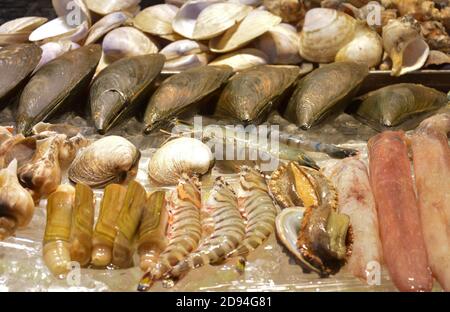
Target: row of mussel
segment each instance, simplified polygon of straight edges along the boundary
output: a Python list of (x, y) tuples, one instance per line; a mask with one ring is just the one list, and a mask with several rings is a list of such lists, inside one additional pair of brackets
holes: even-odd
[[(230, 66), (203, 66), (188, 70), (165, 79), (150, 97), (143, 117), (145, 133), (149, 133), (182, 114), (198, 111), (246, 124), (259, 124), (267, 120), (268, 115), (277, 109), (289, 120), (306, 131), (328, 117), (346, 109), (358, 118), (377, 129), (398, 126), (412, 116), (432, 111), (447, 105), (447, 96), (442, 92), (417, 84), (397, 84), (386, 87), (358, 98), (353, 98), (369, 72), (365, 65), (353, 62), (337, 62), (318, 68), (303, 78), (313, 67), (288, 65), (258, 65), (234, 74)], [(89, 45), (65, 54), (40, 68), (23, 88), (17, 107), (17, 128), (25, 135), (30, 135), (35, 124), (53, 117), (59, 112), (73, 109), (83, 103), (83, 93), (89, 89), (89, 101), (92, 120), (100, 133), (104, 133), (128, 117), (134, 114), (142, 115), (140, 107), (150, 95), (164, 63), (164, 57), (160, 54), (151, 54), (120, 59), (106, 68), (90, 83), (102, 51), (98, 45)], [(4, 75), (0, 87), (0, 98), (8, 98), (25, 81), (39, 60), (40, 48), (31, 44), (11, 45), (0, 51), (0, 69), (12, 75)]]

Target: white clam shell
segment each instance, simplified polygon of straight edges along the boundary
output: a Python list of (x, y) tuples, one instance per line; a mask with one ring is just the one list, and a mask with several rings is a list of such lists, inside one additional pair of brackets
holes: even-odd
[(124, 12), (114, 12), (105, 16), (92, 26), (89, 32), (89, 34), (85, 42), (85, 45), (97, 42), (102, 37), (112, 30), (125, 24), (132, 17), (130, 13)]
[(376, 32), (365, 26), (359, 26), (354, 38), (349, 43), (339, 50), (336, 56), (335, 61), (352, 61), (367, 64), (369, 68), (373, 68), (380, 64), (383, 54), (383, 47), (381, 38)]
[(93, 12), (100, 15), (106, 15), (118, 11), (126, 11), (130, 12), (136, 8), (139, 4), (141, 0), (85, 0), (87, 7)]
[(41, 59), (34, 72), (38, 70), (43, 66), (53, 60), (65, 53), (75, 49), (77, 49), (81, 46), (71, 41), (65, 40), (59, 40), (61, 41), (49, 42), (44, 44), (39, 47), (42, 49), (42, 54)]
[(0, 45), (7, 45), (17, 43), (23, 43), (28, 41), (28, 38), (32, 31), (47, 22), (47, 18), (35, 17), (24, 17), (9, 21), (1, 25), (0, 26)]
[(166, 56), (166, 61), (162, 73), (168, 74), (173, 73), (177, 73), (182, 71), (188, 69), (200, 66), (207, 65), (209, 61), (212, 57), (207, 46), (198, 42), (191, 40), (186, 39), (173, 42), (168, 45), (159, 52)]
[(206, 53), (202, 53), (198, 54), (195, 54), (183, 56), (176, 59), (165, 62), (163, 69), (160, 73), (167, 74), (174, 74), (179, 73), (185, 70), (193, 68), (207, 65), (211, 58), (211, 55)]
[(178, 7), (168, 4), (159, 4), (147, 8), (140, 12), (134, 19), (133, 25), (137, 28), (147, 33), (155, 35), (168, 35), (173, 34), (174, 31), (172, 27), (172, 23), (178, 11)]
[(88, 8), (86, 5), (84, 0), (52, 0), (52, 4), (55, 11), (58, 17), (65, 17), (69, 19), (77, 19), (76, 24), (80, 25), (84, 22), (88, 23), (89, 27), (91, 26), (92, 22), (91, 16)]
[(302, 60), (299, 54), (299, 36), (295, 27), (289, 24), (283, 23), (275, 26), (256, 40), (255, 47), (264, 52), (268, 56), (270, 64), (297, 64)]
[(270, 12), (262, 10), (253, 10), (239, 23), (229, 29), (220, 37), (213, 38), (209, 44), (210, 50), (214, 52), (221, 53), (229, 52), (237, 49), (245, 45), (254, 39), (260, 36), (272, 28), (272, 27), (281, 23), (281, 18), (270, 13)]
[(149, 54), (158, 53), (158, 46), (154, 41), (139, 30), (135, 28), (126, 26), (114, 29), (105, 36), (103, 40), (103, 51), (108, 58), (116, 60), (125, 57)]
[(234, 71), (240, 71), (252, 67), (259, 65), (263, 65), (268, 64), (268, 56), (263, 52), (257, 49), (250, 48), (246, 48), (222, 55), (212, 61), (209, 65), (227, 65), (233, 68)]
[(212, 153), (209, 147), (199, 140), (192, 138), (181, 137), (168, 142), (158, 149), (150, 160), (148, 167), (149, 176), (152, 181), (160, 185), (175, 185), (182, 174), (204, 174), (210, 169), (213, 164), (214, 158)]
[(306, 13), (304, 25), (300, 36), (299, 51), (301, 56), (305, 59), (314, 62), (326, 63), (333, 62), (338, 51), (347, 44), (354, 38), (357, 22), (354, 18), (344, 13), (332, 9), (320, 8), (315, 8), (310, 10)]
[(88, 35), (89, 26), (87, 22), (83, 22), (80, 26), (71, 26), (67, 24), (65, 17), (59, 17), (46, 23), (35, 30), (31, 33), (29, 37), (29, 41), (35, 42), (42, 41), (48, 41), (61, 40), (66, 39), (74, 42), (78, 42), (84, 39)]
[(186, 39), (173, 42), (168, 45), (161, 50), (160, 53), (165, 55), (166, 60), (171, 60), (175, 58), (188, 55), (201, 53), (209, 51), (208, 47), (201, 43), (191, 40)]
[(206, 40), (218, 36), (245, 18), (252, 9), (251, 7), (238, 3), (222, 2), (207, 0), (194, 0), (188, 2), (182, 6), (175, 17), (173, 24), (174, 30), (185, 37), (197, 40)]

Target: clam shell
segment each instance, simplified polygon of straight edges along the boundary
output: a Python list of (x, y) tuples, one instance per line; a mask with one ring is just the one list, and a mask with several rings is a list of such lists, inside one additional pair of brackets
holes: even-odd
[(168, 4), (159, 4), (147, 8), (142, 11), (134, 18), (133, 25), (140, 30), (150, 34), (157, 35), (168, 35), (173, 34), (172, 22), (176, 15), (178, 10), (178, 7)]
[(233, 76), (227, 84), (220, 96), (215, 113), (221, 116), (227, 116), (246, 123), (258, 122), (262, 121), (270, 111), (276, 107), (280, 98), (288, 88), (292, 86), (300, 74), (300, 68), (296, 66), (287, 66), (261, 65), (240, 72)]
[(83, 183), (91, 187), (102, 187), (111, 183), (122, 183), (128, 178), (135, 175), (140, 157), (140, 152), (134, 145), (123, 137), (115, 136), (107, 136), (93, 143), (79, 152), (68, 170), (69, 179), (75, 183)]
[(89, 25), (87, 22), (83, 22), (81, 25), (75, 26), (71, 26), (67, 24), (65, 17), (59, 17), (44, 24), (32, 32), (29, 37), (29, 41), (35, 42), (42, 41), (48, 41), (61, 40), (66, 39), (74, 42), (78, 42), (82, 40), (87, 36), (89, 29)]
[(315, 8), (308, 11), (306, 15), (304, 25), (300, 37), (300, 47), (299, 51), (301, 56), (305, 59), (314, 62), (326, 63), (333, 62), (338, 51), (351, 41), (354, 37), (357, 23), (355, 19), (344, 13), (332, 9), (320, 8)]
[(0, 50), (0, 103), (15, 95), (17, 91), (29, 76), (38, 64), (41, 57), (42, 51), (39, 47), (33, 44), (18, 44), (6, 47)]
[(161, 50), (160, 53), (166, 56), (166, 62), (164, 66), (163, 73), (178, 73), (181, 71), (191, 68), (197, 67), (208, 64), (208, 62), (211, 58), (208, 47), (198, 42), (190, 40), (185, 39), (171, 43)]
[(183, 174), (191, 175), (194, 174), (204, 174), (210, 169), (214, 162), (214, 158), (210, 148), (199, 140), (192, 138), (181, 137), (170, 141), (157, 150), (150, 160), (148, 167), (148, 173), (151, 181), (159, 185), (176, 185)]
[(91, 44), (96, 42), (109, 32), (114, 29), (123, 25), (132, 17), (129, 13), (123, 12), (114, 12), (105, 16), (92, 26), (90, 30), (87, 38), (85, 42), (85, 45)]
[(87, 7), (93, 12), (100, 15), (106, 15), (118, 11), (128, 11), (136, 7), (140, 2), (140, 0), (85, 0)]
[(90, 82), (101, 56), (101, 47), (97, 45), (90, 45), (69, 52), (56, 59), (42, 67), (32, 78), (28, 84), (26, 85), (20, 98), (18, 109), (18, 131), (28, 135), (35, 124), (48, 118), (71, 102), (74, 96), (85, 90), (88, 86)]
[(302, 59), (299, 54), (299, 37), (296, 28), (289, 24), (283, 23), (275, 26), (256, 40), (255, 47), (265, 53), (269, 58), (269, 63), (274, 64), (295, 64), (300, 63)]
[(253, 10), (239, 23), (227, 30), (221, 37), (217, 37), (210, 40), (209, 46), (211, 51), (219, 53), (223, 53), (238, 49), (263, 34), (277, 24), (281, 23), (281, 18), (263, 10)]
[(91, 26), (92, 22), (91, 16), (88, 8), (86, 5), (84, 0), (52, 0), (52, 5), (58, 17), (66, 17), (66, 21), (73, 21), (75, 25), (80, 25), (84, 22), (87, 22), (89, 27)]
[(24, 17), (9, 21), (5, 23), (0, 26), (0, 45), (5, 45), (19, 43), (24, 43), (28, 41), (28, 38), (32, 31), (47, 22), (47, 18), (37, 17)]
[(153, 40), (137, 29), (132, 27), (120, 27), (109, 32), (105, 37), (103, 41), (103, 51), (108, 58), (115, 60), (125, 57), (136, 56), (141, 55), (158, 53), (158, 46)]
[(342, 105), (347, 105), (349, 100), (352, 99), (362, 82), (369, 73), (368, 67), (364, 64), (351, 62), (339, 62), (326, 65), (315, 70), (300, 81), (297, 85), (284, 114), (285, 118), (295, 123), (303, 129), (308, 129), (322, 120), (333, 112), (338, 112), (343, 109)]
[(190, 69), (170, 77), (163, 82), (150, 99), (144, 116), (145, 130), (148, 134), (162, 123), (188, 109), (194, 106), (216, 91), (219, 90), (232, 74), (232, 69), (227, 66), (203, 66), (198, 68)]
[(189, 1), (182, 6), (175, 17), (172, 24), (174, 30), (183, 36), (191, 39), (204, 40), (218, 36), (242, 20), (252, 10), (251, 7), (238, 3), (222, 2), (207, 0), (192, 0), (194, 1)]
[(164, 56), (157, 54), (150, 54), (148, 55), (138, 56), (122, 59), (110, 65), (97, 76), (93, 82), (90, 89), (90, 103), (92, 116), (95, 126), (100, 133), (104, 133), (134, 111), (143, 99), (147, 98), (151, 90), (152, 84), (162, 69), (164, 62)]
[(203, 66), (207, 65), (210, 59), (212, 58), (210, 54), (206, 53), (201, 53), (199, 54), (195, 54), (183, 56), (166, 62), (162, 71), (163, 74), (174, 74), (179, 73), (186, 70)]
[(42, 49), (42, 55), (41, 59), (39, 63), (36, 67), (34, 71), (35, 72), (41, 68), (41, 67), (60, 56), (67, 52), (80, 48), (80, 46), (72, 41), (64, 40), (60, 40), (58, 41), (45, 43), (39, 47)]
[(282, 210), (282, 212), (277, 215), (275, 222), (277, 235), (280, 241), (301, 263), (303, 267), (310, 271), (314, 271), (320, 274), (319, 270), (306, 261), (298, 250), (297, 243), (298, 234), (300, 231), (301, 224), (305, 210), (305, 208), (301, 207), (297, 207), (295, 208), (287, 208)]
[(232, 67), (234, 71), (240, 71), (259, 65), (264, 65), (268, 63), (268, 56), (263, 52), (257, 49), (250, 48), (246, 48), (222, 55), (213, 60), (209, 65), (227, 65)]
[(420, 33), (420, 24), (411, 17), (406, 15), (404, 18), (389, 21), (387, 25), (383, 29), (383, 45), (385, 50), (389, 55), (393, 63), (391, 75), (395, 76), (399, 76), (421, 68), (425, 64), (429, 54), (430, 48)]

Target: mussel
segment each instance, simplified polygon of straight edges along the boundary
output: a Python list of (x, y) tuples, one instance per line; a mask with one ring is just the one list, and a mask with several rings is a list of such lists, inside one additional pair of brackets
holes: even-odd
[(14, 234), (15, 230), (19, 227), (23, 227), (29, 224), (33, 215), (35, 206), (31, 196), (20, 184), (17, 178), (17, 161), (13, 160), (7, 168), (0, 170), (0, 241)]
[(145, 132), (149, 133), (159, 126), (168, 119), (181, 113), (196, 105), (219, 89), (228, 79), (233, 72), (230, 66), (203, 66), (202, 67), (191, 69), (173, 76), (165, 80), (152, 96), (149, 102), (144, 116), (145, 128)]
[(288, 88), (292, 86), (300, 74), (300, 68), (296, 66), (283, 66), (261, 65), (240, 72), (233, 76), (225, 87), (219, 99), (215, 113), (217, 115), (231, 117), (239, 121), (246, 123), (261, 122), (272, 109), (276, 108), (278, 101)]
[(90, 91), (90, 99), (91, 111), (95, 126), (100, 133), (104, 134), (112, 127), (116, 125), (125, 117), (129, 116), (148, 95), (154, 81), (163, 67), (165, 57), (160, 54), (149, 54), (147, 55), (125, 58), (118, 61), (110, 65), (97, 76), (92, 84)]
[(302, 128), (306, 130), (323, 119), (333, 111), (343, 110), (343, 106), (348, 104), (347, 101), (353, 97), (364, 79), (369, 73), (367, 65), (361, 63), (347, 62), (336, 62), (317, 69), (299, 81), (286, 109), (284, 117)]
[[(354, 112), (356, 118), (360, 119), (376, 129), (380, 131), (390, 127), (394, 127), (398, 126), (409, 127), (417, 125), (420, 119), (411, 120), (413, 116), (421, 115), (426, 118), (426, 114), (445, 106), (448, 102), (447, 95), (440, 91), (418, 84), (402, 83), (388, 86), (371, 92), (357, 99), (355, 103), (360, 103), (356, 108)], [(412, 122), (405, 122), (409, 119)]]
[(194, 174), (205, 174), (212, 166), (214, 159), (213, 155), (209, 147), (198, 139), (182, 137), (170, 141), (157, 150), (149, 162), (148, 169), (148, 173), (151, 181), (159, 185), (175, 185), (183, 174), (191, 175)]
[(117, 136), (107, 136), (93, 143), (85, 148), (80, 150), (69, 168), (68, 174), (71, 181), (75, 183), (83, 183), (92, 187), (101, 187), (111, 183), (121, 183), (130, 178), (136, 175), (140, 157), (140, 153), (136, 146), (124, 138)]
[(0, 50), (0, 106), (13, 96), (17, 95), (18, 90), (22, 87), (25, 81), (33, 71), (38, 64), (41, 57), (42, 51), (36, 44), (18, 44), (6, 47)]
[(90, 45), (71, 51), (65, 54), (42, 67), (32, 78), (25, 87), (20, 99), (17, 118), (18, 130), (26, 135), (31, 133), (31, 129), (35, 124), (50, 117), (59, 110), (65, 108), (79, 94), (86, 89), (90, 82), (101, 56), (101, 48), (97, 45)]

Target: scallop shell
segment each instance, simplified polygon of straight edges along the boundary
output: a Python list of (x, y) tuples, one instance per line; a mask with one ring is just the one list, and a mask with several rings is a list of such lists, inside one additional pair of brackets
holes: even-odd
[(159, 4), (147, 8), (142, 11), (134, 18), (133, 25), (137, 28), (144, 32), (155, 35), (168, 35), (173, 34), (172, 22), (179, 9), (176, 6), (168, 4)]
[(129, 13), (125, 12), (114, 12), (105, 16), (92, 26), (89, 32), (89, 34), (85, 42), (85, 45), (91, 44), (96, 42), (109, 32), (118, 27), (123, 25), (132, 17)]
[(305, 59), (314, 62), (324, 63), (333, 62), (338, 51), (351, 41), (354, 37), (357, 24), (356, 20), (347, 14), (332, 9), (320, 8), (316, 8), (308, 11), (305, 17), (304, 25), (300, 37), (300, 55)]
[(83, 183), (92, 187), (102, 187), (111, 183), (121, 183), (136, 174), (138, 164), (140, 157), (140, 152), (134, 145), (123, 137), (115, 136), (107, 136), (93, 143), (79, 152), (70, 167), (68, 172), (70, 180), (75, 183)]
[(219, 53), (223, 53), (238, 49), (263, 34), (277, 24), (281, 23), (281, 18), (263, 10), (253, 10), (239, 23), (229, 29), (220, 37), (213, 38), (210, 42), (209, 45), (211, 51)]
[(47, 22), (47, 18), (37, 17), (24, 17), (12, 20), (5, 23), (0, 26), (0, 45), (7, 45), (17, 43), (23, 43), (28, 41), (28, 38), (32, 31)]
[(263, 52), (257, 49), (250, 48), (246, 48), (222, 55), (213, 60), (209, 65), (227, 65), (233, 68), (234, 71), (240, 71), (259, 65), (263, 65), (268, 64), (268, 56)]
[(173, 185), (177, 184), (180, 177), (184, 174), (192, 175), (193, 174), (204, 174), (210, 169), (214, 162), (214, 158), (210, 148), (199, 140), (192, 138), (181, 137), (168, 142), (155, 152), (148, 165), (148, 171), (151, 181), (159, 185)]
[(175, 31), (183, 36), (191, 39), (202, 40), (213, 38), (221, 34), (242, 20), (252, 10), (251, 7), (239, 3), (221, 2), (206, 0), (194, 0), (186, 3), (181, 7), (174, 19), (172, 25)]
[(108, 33), (103, 40), (103, 51), (108, 58), (115, 60), (125, 57), (158, 53), (158, 46), (153, 40), (137, 29), (132, 27), (120, 27)]
[(113, 12), (122, 11), (130, 11), (139, 5), (140, 0), (85, 0), (87, 7), (93, 12), (100, 15), (105, 15), (109, 14)]

